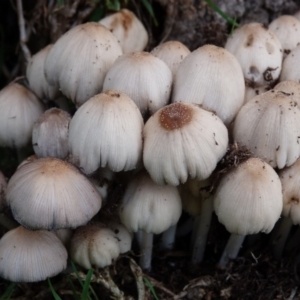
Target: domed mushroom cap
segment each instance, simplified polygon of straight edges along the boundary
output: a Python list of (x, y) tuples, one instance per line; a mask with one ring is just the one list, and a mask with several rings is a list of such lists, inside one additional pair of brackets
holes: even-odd
[(60, 109), (56, 108), (51, 108), (43, 113), (34, 125), (32, 135), (32, 142), (35, 154), (39, 157), (54, 157), (62, 159), (66, 158), (68, 154), (68, 139), (69, 125), (71, 117), (68, 113)]
[(300, 82), (300, 68), (299, 64), (300, 56), (300, 46), (298, 46), (292, 50), (287, 56), (284, 60), (282, 66), (282, 71), (280, 77), (280, 81), (284, 81), (291, 80), (295, 81)]
[(223, 176), (214, 195), (214, 208), (219, 220), (226, 228), (229, 232), (240, 235), (254, 234), (260, 232), (269, 233), (272, 229), (279, 218), (282, 210), (282, 190), (280, 181), (278, 176), (271, 166), (259, 159), (255, 158), (251, 158)]
[(296, 18), (290, 15), (282, 15), (272, 21), (269, 25), (269, 30), (270, 30), (276, 35), (280, 42), (282, 46), (284, 53), (284, 55), (286, 55), (300, 44), (300, 21)]
[(282, 184), (283, 196), (283, 206), (282, 215), (286, 217), (290, 217), (294, 225), (299, 225), (300, 223), (300, 165), (300, 159), (298, 159), (293, 165), (284, 169), (279, 172), (279, 176)]
[(13, 148), (14, 147), (20, 148), (27, 145), (31, 139), (33, 125), (43, 112), (43, 106), (35, 95), (25, 87), (17, 83), (12, 83), (0, 91), (0, 145)]
[(58, 238), (55, 233), (43, 230), (33, 231), (28, 230), (20, 226), (6, 233), (0, 241), (0, 277), (13, 282), (34, 282), (41, 281), (58, 274), (66, 268), (67, 264), (67, 252), (65, 248)]
[(0, 170), (0, 213), (7, 205), (6, 198), (6, 194), (7, 184), (6, 180), (2, 172)]
[(54, 100), (60, 96), (61, 94), (58, 87), (52, 86), (48, 83), (45, 77), (44, 68), (44, 63), (47, 55), (53, 45), (49, 45), (44, 48), (31, 57), (31, 59), (28, 64), (26, 70), (26, 76), (28, 80), (30, 89), (42, 100), (47, 103), (50, 100)]
[(279, 82), (274, 88), (274, 90), (277, 90), (296, 97), (296, 99), (300, 99), (300, 83), (297, 82), (292, 80), (287, 80), (285, 81)]
[(203, 180), (209, 177), (215, 168), (219, 160), (223, 157), (226, 152), (228, 144), (228, 134), (227, 129), (220, 119), (213, 113), (200, 108), (198, 105), (189, 103), (174, 103), (161, 109), (150, 118), (145, 125), (144, 130), (144, 143), (143, 158), (145, 167), (154, 181), (159, 184), (163, 184), (178, 185), (187, 181), (188, 177)]
[(254, 87), (250, 86), (246, 86), (245, 93), (244, 104), (248, 102), (254, 98), (256, 96), (264, 93), (271, 89), (270, 88), (267, 84), (266, 86), (258, 86)]
[(70, 255), (73, 260), (81, 266), (87, 269), (94, 267), (98, 267), (103, 268), (107, 266), (112, 264), (112, 261), (118, 257), (120, 253), (120, 249), (118, 241), (114, 233), (111, 229), (105, 228), (100, 225), (96, 224), (88, 224), (88, 225), (77, 228), (74, 233), (71, 240), (70, 247)]
[(100, 24), (91, 22), (76, 26), (63, 35), (53, 46), (46, 57), (45, 64), (45, 75), (49, 84), (59, 87), (63, 94), (74, 102), (78, 107), (90, 98), (100, 92), (101, 92), (105, 75), (118, 56), (122, 55), (122, 50), (115, 37), (108, 29)]
[(104, 81), (103, 90), (115, 89), (127, 94), (136, 104), (143, 115), (148, 111), (152, 114), (159, 109), (168, 103), (172, 84), (172, 72), (164, 62), (150, 53), (144, 52), (135, 52), (120, 56), (109, 70)]
[(40, 158), (19, 167), (8, 183), (7, 194), (7, 201), (11, 208), (14, 217), (20, 224), (31, 229), (43, 229), (54, 230), (64, 228), (75, 228), (88, 222), (99, 210), (101, 206), (101, 197), (97, 190), (88, 179), (71, 164), (55, 158)]
[(233, 130), (233, 135), (234, 141), (246, 147), (258, 157), (264, 160), (272, 166), (280, 169), (286, 166), (290, 166), (297, 160), (300, 155), (300, 111), (299, 100), (292, 96), (280, 91), (272, 90), (257, 96), (243, 106), (239, 112), (235, 120)]
[(246, 84), (262, 86), (268, 85), (275, 81), (280, 75), (283, 54), (282, 51), (282, 47), (280, 42), (274, 33), (263, 26), (263, 24), (257, 23), (249, 23), (235, 30), (231, 36), (228, 39), (226, 43), (225, 48), (235, 56), (239, 62), (242, 68)]
[(185, 58), (180, 65), (175, 76), (172, 102), (185, 102), (201, 104), (203, 108), (215, 111), (220, 118), (225, 124), (229, 124), (233, 119), (242, 105), (244, 100), (245, 86), (242, 70), (236, 58), (230, 52), (223, 48), (210, 45), (206, 45), (194, 51)]
[(172, 186), (158, 186), (145, 171), (137, 175), (129, 184), (126, 190), (121, 203), (119, 211), (119, 215), (122, 222), (127, 228), (130, 231), (137, 232), (139, 229), (149, 233), (159, 234), (178, 222), (182, 212), (182, 206), (180, 197), (177, 188)]
[(142, 151), (142, 136), (143, 120), (140, 111), (132, 100), (124, 94), (117, 91), (110, 90), (95, 96), (89, 100), (79, 108), (70, 122), (69, 133), (69, 144), (70, 152), (77, 163), (83, 169), (85, 173), (91, 173), (95, 171), (100, 167), (107, 167), (115, 172), (126, 171), (136, 168), (141, 159)]
[(152, 54), (165, 62), (172, 72), (173, 76), (174, 77), (180, 64), (185, 57), (190, 54), (190, 50), (182, 43), (178, 41), (168, 41), (164, 43), (163, 43), (156, 47), (151, 51), (151, 55)]
[(144, 26), (134, 13), (126, 9), (121, 9), (120, 11), (112, 14), (100, 20), (99, 23), (103, 25), (109, 29), (118, 40), (123, 51), (123, 53), (128, 53), (136, 51), (140, 51), (144, 50), (147, 45), (148, 41), (148, 34)]

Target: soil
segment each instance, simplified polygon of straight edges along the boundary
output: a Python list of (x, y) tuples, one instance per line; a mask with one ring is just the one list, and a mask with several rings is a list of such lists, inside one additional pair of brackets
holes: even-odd
[[(173, 251), (160, 252), (155, 245), (153, 256), (153, 266), (151, 272), (141, 273), (137, 266), (132, 266), (132, 259), (138, 261), (138, 251), (135, 244), (131, 252), (121, 256), (109, 269), (112, 277), (119, 289), (123, 291), (126, 299), (138, 299), (136, 284), (137, 277), (143, 280), (146, 290), (145, 299), (194, 299), (258, 299), (262, 300), (273, 299), (300, 299), (299, 280), (299, 253), (300, 241), (290, 250), (285, 252), (281, 260), (274, 260), (270, 243), (270, 235), (263, 234), (247, 238), (237, 259), (230, 262), (226, 269), (218, 269), (217, 264), (229, 235), (214, 214), (209, 235), (204, 261), (197, 266), (191, 266), (189, 248), (191, 233), (177, 239)], [(140, 1), (129, 0), (120, 2), (123, 6), (133, 10), (144, 23), (150, 35), (149, 50), (162, 41), (179, 40), (193, 50), (207, 43), (223, 46), (232, 28), (229, 24), (204, 1), (198, 0), (151, 0), (157, 18), (158, 26)], [(58, 37), (72, 26), (89, 20), (93, 20), (107, 12), (103, 1), (76, 0), (72, 1), (37, 1), (29, 0), (24, 2), (24, 15), (29, 35), (27, 44), (32, 54), (48, 44), (56, 41)], [(2, 1), (0, 13), (0, 88), (24, 74), (26, 63), (19, 44), (19, 30), (16, 9), (12, 1)], [(281, 14), (294, 14), (300, 7), (300, 1), (284, 0), (215, 0), (219, 8), (240, 24), (257, 21), (266, 24)], [(51, 279), (54, 288), (62, 299), (74, 299), (75, 290), (81, 298), (82, 288), (70, 265), (66, 272)], [(15, 285), (10, 299), (52, 299), (54, 298), (47, 281), (39, 283)], [(0, 169), (9, 179), (17, 167), (17, 153), (13, 150), (0, 148)], [(95, 282), (104, 276), (103, 270), (95, 270), (91, 285), (100, 300), (111, 299), (112, 293), (100, 283)], [(10, 291), (11, 283), (0, 279), (0, 299), (8, 299), (5, 295)], [(117, 204), (125, 187), (116, 184), (112, 190), (111, 198), (115, 199), (113, 206)], [(184, 213), (179, 223), (179, 227), (190, 217)], [(0, 228), (0, 236), (6, 231)], [(109, 207), (108, 210), (114, 211), (116, 207)], [(158, 236), (155, 241), (157, 246), (159, 242)], [(135, 268), (135, 276), (130, 268)], [(293, 234), (297, 228), (293, 228)]]

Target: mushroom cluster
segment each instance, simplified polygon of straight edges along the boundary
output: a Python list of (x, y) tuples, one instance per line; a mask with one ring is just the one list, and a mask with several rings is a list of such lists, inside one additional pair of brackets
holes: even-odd
[[(143, 25), (133, 13), (125, 9), (103, 19), (98, 23), (90, 22), (75, 26), (59, 38), (56, 43), (43, 49), (32, 57), (26, 72), (27, 82), (11, 84), (0, 91), (0, 146), (22, 148), (31, 143), (33, 156), (22, 162), (7, 183), (0, 171), (0, 211), (9, 208), (18, 226), (4, 235), (0, 242), (0, 276), (11, 281), (39, 281), (57, 274), (66, 268), (68, 254), (82, 268), (106, 268), (121, 254), (130, 251), (133, 235), (140, 252), (140, 266), (145, 270), (151, 270), (152, 249), (156, 246), (154, 235), (160, 235), (159, 246), (163, 251), (175, 247), (177, 226), (183, 210), (193, 217), (190, 252), (192, 264), (199, 264), (203, 259), (213, 211), (231, 235), (219, 263), (224, 268), (228, 260), (236, 257), (246, 235), (261, 232), (270, 233), (282, 213), (297, 225), (299, 195), (297, 189), (290, 186), (300, 184), (293, 168), (298, 168), (300, 155), (300, 96), (299, 71), (287, 72), (288, 65), (294, 65), (299, 49), (297, 39), (284, 40), (297, 30), (297, 22), (287, 17), (272, 22), (268, 29), (257, 23), (247, 24), (234, 31), (224, 47), (205, 45), (192, 51), (178, 41), (168, 41), (147, 52), (148, 35)], [(231, 141), (240, 149), (246, 149), (248, 160), (242, 160), (240, 155), (228, 155)], [(116, 184), (123, 187), (119, 203), (110, 203)], [(67, 112), (57, 99), (62, 96), (72, 101), (72, 109)], [(61, 258), (49, 267), (44, 262), (52, 261), (54, 254)], [(291, 20), (293, 25), (283, 25), (284, 20)], [(29, 265), (37, 265), (36, 269), (27, 270)], [(290, 79), (275, 86), (278, 80)], [(105, 200), (102, 210), (102, 195)], [(231, 167), (221, 169), (224, 164)]]

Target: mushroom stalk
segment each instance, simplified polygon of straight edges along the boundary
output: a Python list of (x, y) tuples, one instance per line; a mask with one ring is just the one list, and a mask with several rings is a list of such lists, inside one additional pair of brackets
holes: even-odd
[(286, 243), (288, 236), (293, 225), (292, 220), (290, 217), (282, 217), (279, 224), (275, 231), (272, 244), (273, 244), (273, 254), (275, 258), (276, 259), (280, 259), (282, 255), (284, 247)]
[(142, 235), (141, 246), (141, 254), (139, 262), (140, 265), (143, 270), (147, 270), (150, 271), (151, 269), (152, 252), (153, 244), (153, 233), (148, 233), (144, 231), (143, 231)]
[(192, 239), (193, 237), (192, 244), (192, 256), (191, 260), (193, 264), (195, 264), (199, 263), (203, 260), (205, 249), (208, 234), (210, 226), (213, 210), (213, 202), (211, 197), (209, 197), (203, 201), (202, 205), (202, 209), (200, 214), (196, 219), (194, 223), (194, 229), (195, 235), (193, 232)]
[(167, 230), (163, 232), (161, 240), (161, 248), (164, 250), (169, 250), (173, 249), (175, 243), (175, 239), (177, 227), (177, 224), (170, 226)]
[(218, 265), (221, 268), (225, 268), (230, 259), (236, 259), (237, 256), (244, 240), (245, 238), (245, 236), (232, 233), (228, 241), (220, 259)]

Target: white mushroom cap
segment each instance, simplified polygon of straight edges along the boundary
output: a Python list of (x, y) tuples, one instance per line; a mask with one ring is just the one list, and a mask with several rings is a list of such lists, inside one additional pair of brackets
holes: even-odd
[(118, 40), (123, 51), (123, 53), (128, 53), (136, 51), (140, 51), (144, 50), (147, 45), (148, 41), (148, 34), (144, 26), (141, 21), (137, 18), (135, 14), (127, 9), (121, 9), (121, 10), (106, 17), (100, 20), (99, 22), (110, 30), (117, 39)]
[(282, 15), (272, 21), (269, 25), (269, 30), (270, 30), (276, 35), (280, 42), (282, 46), (284, 53), (284, 55), (288, 54), (289, 52), (299, 45), (300, 45), (300, 21), (296, 18), (290, 15)]
[(59, 239), (63, 244), (67, 249), (70, 243), (71, 238), (73, 234), (73, 230), (68, 228), (63, 228), (65, 229), (59, 229), (53, 232), (55, 232), (55, 233)]
[(17, 83), (12, 83), (0, 91), (0, 145), (3, 146), (20, 148), (30, 143), (33, 125), (43, 112), (43, 106), (35, 95), (25, 87)]
[(236, 59), (230, 52), (223, 48), (211, 45), (206, 45), (194, 51), (185, 58), (180, 65), (175, 76), (174, 83), (174, 88), (172, 98), (172, 102), (185, 102), (201, 104), (203, 108), (215, 111), (220, 118), (225, 124), (229, 124), (234, 118), (241, 106), (243, 105), (245, 89), (244, 79), (241, 67)]
[(292, 80), (287, 80), (285, 81), (279, 82), (274, 88), (274, 90), (277, 90), (285, 93), (290, 94), (300, 100), (300, 83), (297, 82)]
[(282, 210), (282, 190), (280, 181), (278, 176), (271, 166), (259, 159), (255, 158), (251, 158), (223, 176), (214, 195), (214, 208), (219, 220), (226, 228), (229, 232), (240, 235), (254, 234), (260, 232), (270, 232), (279, 218)]
[(287, 56), (284, 60), (282, 66), (282, 71), (280, 77), (280, 81), (294, 80), (295, 81), (300, 82), (300, 67), (299, 63), (300, 57), (300, 46), (298, 46), (292, 50)]
[(14, 174), (9, 181), (7, 189), (7, 201), (11, 208), (14, 217), (20, 224), (31, 229), (44, 229), (53, 230), (64, 228), (75, 228), (88, 222), (99, 210), (101, 206), (101, 197), (97, 190), (88, 179), (71, 164), (55, 158), (40, 158), (22, 165)]
[(45, 75), (49, 84), (59, 87), (63, 94), (74, 102), (78, 107), (90, 98), (102, 91), (104, 78), (108, 70), (117, 58), (122, 54), (122, 50), (115, 37), (109, 30), (99, 23), (90, 22), (76, 26), (63, 35), (53, 46), (46, 57), (45, 64)]
[(293, 165), (284, 169), (279, 172), (279, 176), (282, 184), (283, 198), (283, 206), (282, 215), (285, 217), (290, 217), (294, 225), (299, 225), (300, 223), (300, 165), (300, 159), (298, 159)]
[(31, 231), (20, 226), (6, 233), (0, 241), (0, 277), (15, 282), (34, 282), (41, 281), (58, 274), (66, 268), (67, 264), (67, 251), (54, 232), (44, 231), (45, 230)]
[(190, 50), (182, 43), (178, 41), (168, 41), (164, 43), (163, 43), (156, 47), (151, 51), (151, 55), (152, 54), (165, 62), (172, 72), (173, 76), (174, 77), (180, 64), (185, 57), (190, 54)]
[(87, 269), (94, 267), (98, 267), (103, 268), (107, 266), (112, 264), (112, 261), (118, 257), (120, 253), (120, 249), (118, 241), (114, 233), (111, 229), (105, 228), (100, 225), (96, 224), (88, 224), (88, 225), (77, 228), (74, 233), (71, 240), (70, 247), (70, 255), (73, 260), (81, 266)]
[(144, 115), (148, 110), (152, 114), (159, 109), (168, 103), (172, 84), (172, 73), (168, 66), (163, 61), (151, 54), (146, 52), (135, 52), (120, 56), (109, 70), (104, 81), (103, 90), (115, 89), (125, 93), (134, 101)]
[(0, 172), (0, 212), (7, 206), (6, 197), (7, 182), (6, 179), (1, 171)]
[(231, 52), (237, 59), (241, 65), (246, 83), (247, 84), (258, 86), (265, 86), (275, 81), (279, 77), (281, 69), (282, 59), (283, 56), (281, 43), (273, 32), (269, 30), (259, 23), (249, 23), (235, 30), (232, 35), (228, 39), (225, 48)]
[(141, 159), (142, 151), (142, 136), (143, 120), (140, 111), (132, 100), (124, 94), (117, 91), (110, 90), (93, 97), (78, 109), (70, 123), (69, 132), (69, 150), (77, 164), (88, 174), (94, 172), (100, 167), (107, 167), (115, 172), (126, 171), (136, 168)]
[(266, 92), (271, 89), (270, 88), (267, 84), (266, 86), (246, 86), (245, 93), (244, 104), (250, 101), (251, 100), (256, 96)]
[(300, 100), (290, 95), (280, 91), (272, 90), (257, 96), (243, 106), (239, 112), (235, 120), (233, 130), (233, 135), (234, 141), (241, 145), (245, 146), (258, 157), (264, 160), (272, 166), (280, 169), (286, 166), (290, 166), (297, 160), (300, 155)]
[(45, 77), (44, 68), (44, 64), (46, 57), (52, 46), (53, 45), (48, 45), (37, 53), (31, 57), (31, 59), (28, 64), (26, 70), (26, 76), (28, 80), (30, 89), (42, 100), (47, 103), (50, 100), (54, 100), (60, 96), (61, 94), (58, 87), (52, 86), (48, 83)]
[(188, 177), (203, 180), (209, 177), (215, 168), (219, 160), (223, 157), (226, 152), (228, 144), (228, 134), (227, 129), (218, 116), (213, 113), (200, 108), (198, 105), (189, 103), (174, 103), (161, 109), (152, 116), (147, 122), (144, 128), (144, 143), (143, 158), (145, 167), (154, 181), (159, 184), (163, 184), (178, 185), (187, 181)]
[(33, 126), (32, 139), (33, 148), (35, 153), (38, 157), (54, 157), (62, 159), (66, 158), (68, 154), (68, 141), (69, 123), (72, 117), (66, 112), (57, 108), (51, 108), (43, 113)]
[(182, 206), (180, 197), (177, 188), (172, 186), (158, 186), (150, 177), (146, 172), (138, 174), (129, 184), (126, 190), (120, 205), (119, 213), (121, 221), (127, 228), (130, 231), (136, 232), (140, 230), (150, 233), (159, 234), (163, 232), (173, 225), (177, 224), (182, 212)]

